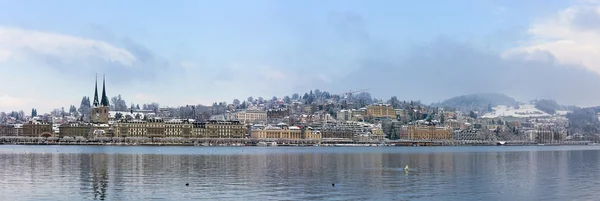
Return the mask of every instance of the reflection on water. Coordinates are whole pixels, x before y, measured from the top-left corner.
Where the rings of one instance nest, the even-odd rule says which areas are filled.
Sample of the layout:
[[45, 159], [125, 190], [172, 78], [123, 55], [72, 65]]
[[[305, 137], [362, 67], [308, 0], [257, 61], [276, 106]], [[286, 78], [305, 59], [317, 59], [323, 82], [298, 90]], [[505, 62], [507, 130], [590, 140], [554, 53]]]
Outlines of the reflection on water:
[[[432, 148], [362, 147], [322, 147], [308, 148], [260, 147], [105, 147], [67, 146], [0, 146], [0, 200], [148, 200], [152, 199], [185, 200], [205, 199], [216, 200], [345, 200], [368, 199], [391, 200], [542, 200], [550, 199], [563, 200], [581, 199], [586, 200], [595, 200], [595, 190], [599, 183], [600, 150], [596, 147], [454, 147]], [[411, 172], [404, 172], [405, 165], [410, 165]]]

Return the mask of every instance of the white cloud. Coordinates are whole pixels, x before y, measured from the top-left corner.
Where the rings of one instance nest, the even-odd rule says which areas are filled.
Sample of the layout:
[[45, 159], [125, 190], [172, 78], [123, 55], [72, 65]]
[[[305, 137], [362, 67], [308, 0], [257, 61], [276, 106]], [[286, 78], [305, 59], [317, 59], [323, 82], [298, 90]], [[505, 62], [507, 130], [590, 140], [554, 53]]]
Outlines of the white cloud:
[[[540, 52], [547, 52], [552, 54], [555, 61], [562, 64], [570, 64], [583, 66], [590, 70], [600, 74], [600, 4], [590, 1], [582, 2], [560, 11], [552, 16], [541, 20], [531, 25], [528, 31], [532, 39], [519, 47], [508, 51], [505, 56], [520, 53], [538, 54]], [[533, 59], [540, 59], [536, 55]]]
[[62, 63], [75, 63], [98, 58], [108, 62], [117, 62], [125, 66], [131, 66], [136, 60], [133, 54], [125, 49], [116, 47], [106, 42], [77, 37], [55, 33], [6, 27], [0, 27], [0, 61], [5, 61], [9, 59], [18, 60], [27, 60], [33, 54], [59, 59]]
[[4, 109], [21, 108], [25, 106], [29, 102], [24, 99], [7, 95], [3, 95], [5, 96], [0, 96], [0, 109]]

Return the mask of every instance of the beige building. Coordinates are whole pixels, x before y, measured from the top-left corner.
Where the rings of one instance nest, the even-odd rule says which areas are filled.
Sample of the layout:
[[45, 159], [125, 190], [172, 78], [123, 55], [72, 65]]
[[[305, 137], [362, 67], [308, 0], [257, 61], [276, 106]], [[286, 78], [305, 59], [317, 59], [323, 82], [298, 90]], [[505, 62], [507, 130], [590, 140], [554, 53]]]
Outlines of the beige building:
[[396, 118], [396, 112], [392, 106], [388, 104], [378, 104], [374, 105], [371, 105], [367, 107], [367, 114], [366, 116], [374, 118]]
[[258, 110], [247, 110], [245, 111], [241, 111], [234, 114], [234, 118], [244, 124], [259, 123], [266, 122], [267, 120], [267, 113], [266, 111]]
[[322, 139], [322, 135], [320, 131], [316, 130], [311, 130], [313, 129], [309, 128], [304, 131], [304, 139], [311, 140], [320, 140]]
[[452, 130], [451, 129], [446, 127], [424, 126], [416, 126], [412, 125], [407, 127], [407, 136], [406, 134], [407, 139], [412, 140], [452, 140], [453, 138]]
[[337, 115], [337, 120], [340, 121], [352, 121], [353, 114], [352, 110], [341, 110], [339, 111], [338, 111], [336, 115]]
[[27, 137], [39, 137], [43, 135], [45, 137], [49, 137], [48, 134], [52, 137], [52, 124], [35, 122], [32, 121], [25, 124], [23, 124], [23, 135]]
[[197, 138], [245, 138], [247, 129], [244, 124], [239, 121], [207, 121], [209, 122], [195, 123], [193, 125], [193, 132], [192, 137]]
[[137, 120], [117, 122], [113, 128], [115, 136], [122, 137], [148, 137], [150, 138], [155, 137], [164, 138], [171, 137], [175, 138], [179, 137], [183, 138], [187, 138], [191, 137], [192, 125], [188, 121], [184, 120], [180, 120], [164, 121], [160, 119], [155, 119], [146, 121]]
[[262, 139], [266, 138], [277, 139], [302, 139], [302, 135], [303, 135], [302, 131], [299, 127], [293, 126], [288, 127], [288, 126], [275, 127], [271, 126], [267, 126], [267, 127], [260, 129], [252, 130], [251, 133], [251, 138], [258, 138]]
[[0, 125], [0, 136], [17, 136], [16, 130], [14, 125]]
[[59, 127], [59, 133], [60, 137], [66, 137], [64, 136], [75, 137], [80, 136], [84, 137], [88, 137], [89, 134], [91, 129], [92, 129], [92, 125], [82, 124], [64, 124], [60, 126]]

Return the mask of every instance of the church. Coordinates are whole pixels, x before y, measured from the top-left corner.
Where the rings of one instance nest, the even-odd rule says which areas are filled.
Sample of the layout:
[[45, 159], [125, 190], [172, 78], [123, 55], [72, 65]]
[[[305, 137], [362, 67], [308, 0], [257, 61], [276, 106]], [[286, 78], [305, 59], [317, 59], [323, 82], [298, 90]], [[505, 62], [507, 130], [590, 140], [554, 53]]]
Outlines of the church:
[[96, 77], [95, 91], [93, 103], [92, 108], [92, 112], [91, 117], [92, 123], [99, 124], [108, 124], [109, 118], [109, 100], [106, 94], [105, 83], [105, 78], [103, 74], [102, 96], [100, 102], [98, 98], [98, 92], [97, 79]]

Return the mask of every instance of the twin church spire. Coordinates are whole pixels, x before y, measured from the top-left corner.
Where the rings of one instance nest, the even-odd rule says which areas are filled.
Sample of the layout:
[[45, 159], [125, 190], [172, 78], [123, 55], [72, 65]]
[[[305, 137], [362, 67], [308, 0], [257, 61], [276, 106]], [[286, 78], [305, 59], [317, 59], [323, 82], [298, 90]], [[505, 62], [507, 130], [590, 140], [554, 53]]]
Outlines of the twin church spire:
[[102, 97], [100, 101], [98, 99], [98, 93], [97, 78], [97, 74], [96, 76], [96, 80], [93, 104], [94, 107], [109, 107], [109, 101], [107, 95], [106, 97], [105, 82], [105, 76], [103, 75]]

